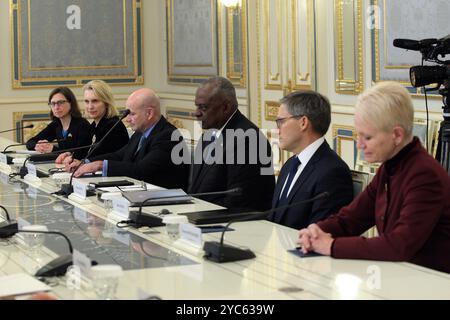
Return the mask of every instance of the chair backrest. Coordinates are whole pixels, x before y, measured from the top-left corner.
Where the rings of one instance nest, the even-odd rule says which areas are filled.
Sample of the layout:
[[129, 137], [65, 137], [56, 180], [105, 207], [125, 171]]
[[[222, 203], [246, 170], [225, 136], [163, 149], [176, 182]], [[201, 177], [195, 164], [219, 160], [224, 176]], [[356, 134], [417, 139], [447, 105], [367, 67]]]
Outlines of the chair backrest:
[[353, 170], [351, 170], [352, 179], [353, 185], [353, 190], [354, 198], [355, 198], [366, 188], [370, 181], [370, 177], [369, 173]]

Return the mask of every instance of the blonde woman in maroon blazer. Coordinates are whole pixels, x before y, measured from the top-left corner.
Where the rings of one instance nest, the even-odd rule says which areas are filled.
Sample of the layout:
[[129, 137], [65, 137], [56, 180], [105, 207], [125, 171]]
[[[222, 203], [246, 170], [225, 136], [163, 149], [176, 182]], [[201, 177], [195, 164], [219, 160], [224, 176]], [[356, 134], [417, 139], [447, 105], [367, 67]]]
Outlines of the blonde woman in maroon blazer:
[[[343, 208], [336, 214], [323, 221], [300, 230], [299, 243], [304, 253], [312, 251], [337, 258], [360, 259], [391, 261], [405, 261], [446, 272], [450, 272], [450, 179], [448, 174], [436, 160], [432, 158], [422, 146], [418, 138], [412, 136], [414, 111], [412, 101], [407, 90], [396, 82], [385, 82], [378, 84], [364, 92], [358, 99], [355, 110], [355, 125], [358, 136], [357, 146], [364, 152], [365, 159], [372, 163], [381, 162], [382, 164], [373, 180], [363, 192], [349, 205]], [[359, 235], [375, 225], [380, 236], [372, 238], [364, 238]]]

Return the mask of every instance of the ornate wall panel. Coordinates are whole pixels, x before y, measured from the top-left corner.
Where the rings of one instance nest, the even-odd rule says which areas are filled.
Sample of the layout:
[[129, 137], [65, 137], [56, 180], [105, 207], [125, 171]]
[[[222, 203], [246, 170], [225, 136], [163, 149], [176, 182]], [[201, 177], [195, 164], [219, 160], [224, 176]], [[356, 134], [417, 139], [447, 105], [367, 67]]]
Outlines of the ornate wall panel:
[[218, 19], [217, 18], [217, 1], [213, 0], [167, 0], [168, 30], [168, 72], [169, 82], [182, 83], [198, 83], [208, 78], [219, 74], [219, 44], [217, 34]]
[[38, 87], [64, 85], [82, 85], [92, 79], [102, 79], [109, 83], [126, 84], [143, 84], [143, 69], [141, 35], [141, 0], [79, 0], [75, 2], [70, 0], [10, 0], [11, 29], [12, 33], [12, 82], [14, 88]]
[[303, 89], [311, 89], [315, 87], [315, 25], [314, 2], [313, 0], [294, 0], [292, 3], [292, 44], [293, 48], [292, 69], [291, 75], [292, 77], [292, 85], [294, 90]]
[[227, 78], [231, 80], [236, 85], [242, 87], [246, 87], [247, 83], [247, 28], [247, 1], [242, 1], [240, 6], [226, 8], [225, 12], [226, 18], [226, 39], [227, 47], [226, 58]]
[[282, 12], [282, 1], [276, 0], [264, 0], [264, 15], [263, 24], [264, 28], [263, 35], [264, 33], [265, 67], [265, 89], [282, 89], [282, 76], [283, 78], [282, 69], [282, 45], [286, 45], [283, 40], [282, 19], [281, 20]]
[[410, 87], [409, 70], [412, 65], [421, 65], [421, 54], [416, 51], [408, 51], [393, 46], [393, 40], [397, 38], [403, 38], [417, 40], [428, 38], [440, 38], [444, 37], [450, 33], [450, 25], [448, 21], [450, 14], [450, 2], [446, 0], [438, 0], [426, 2], [422, 0], [411, 0], [407, 1], [395, 0], [372, 0], [371, 4], [375, 7], [373, 13], [380, 18], [376, 19], [372, 34], [373, 48], [373, 64], [374, 68], [373, 79], [375, 81], [391, 80], [400, 82], [411, 88], [411, 92], [417, 90]]
[[334, 0], [335, 17], [335, 88], [337, 93], [350, 94], [358, 94], [364, 90], [363, 41], [363, 34], [364, 30], [362, 0]]

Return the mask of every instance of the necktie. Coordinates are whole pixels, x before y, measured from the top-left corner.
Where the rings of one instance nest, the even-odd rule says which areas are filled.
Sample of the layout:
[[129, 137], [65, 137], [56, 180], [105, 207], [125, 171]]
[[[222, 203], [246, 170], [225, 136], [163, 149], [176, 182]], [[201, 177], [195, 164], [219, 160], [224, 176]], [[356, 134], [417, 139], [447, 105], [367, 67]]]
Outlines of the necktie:
[[289, 175], [281, 196], [279, 200], [279, 204], [282, 205], [287, 204], [288, 192], [291, 186], [293, 180], [301, 163], [297, 156], [292, 159]]
[[140, 138], [138, 146], [134, 154], [136, 156], [139, 152], [143, 145], [146, 139], [144, 135], [143, 134]]

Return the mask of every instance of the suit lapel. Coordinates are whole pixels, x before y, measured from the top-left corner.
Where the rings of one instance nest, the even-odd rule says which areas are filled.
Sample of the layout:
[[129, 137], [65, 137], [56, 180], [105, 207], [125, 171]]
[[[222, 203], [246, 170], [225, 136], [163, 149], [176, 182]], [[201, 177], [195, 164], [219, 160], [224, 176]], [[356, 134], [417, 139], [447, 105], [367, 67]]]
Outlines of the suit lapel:
[[135, 153], [137, 149], [139, 142], [140, 138], [142, 135], [142, 133], [136, 133], [138, 132], [134, 133], [129, 144], [130, 146], [127, 153], [126, 153], [125, 157], [127, 161], [132, 161], [136, 158]]
[[278, 204], [279, 198], [280, 198], [283, 185], [286, 183], [288, 169], [287, 171], [286, 168], [289, 168], [292, 157], [284, 164], [284, 165], [281, 170], [278, 179], [274, 192], [274, 195], [272, 203], [272, 207], [275, 208]]
[[[197, 145], [196, 152], [200, 152], [202, 153], [198, 156], [203, 160], [201, 164], [194, 165], [193, 171], [192, 188], [195, 190], [197, 188], [197, 184], [201, 181], [203, 181], [204, 178], [208, 171], [210, 170], [218, 164], [214, 164], [208, 165], [204, 163], [203, 154], [206, 147], [204, 148], [199, 148], [201, 147]], [[223, 149], [223, 144], [222, 146], [222, 151]]]
[[289, 205], [291, 203], [293, 198], [297, 192], [302, 186], [305, 182], [306, 183], [309, 177], [314, 171], [316, 167], [316, 163], [322, 158], [324, 153], [329, 149], [328, 143], [325, 141], [319, 148], [307, 164], [298, 178], [288, 197], [288, 201]]
[[[329, 149], [330, 149], [328, 143], [325, 141], [319, 148], [308, 162], [295, 183], [288, 197], [287, 204], [292, 204], [296, 194], [306, 182], [307, 184], [309, 178], [316, 168], [316, 163], [322, 158], [324, 153]], [[285, 209], [277, 213], [277, 222], [281, 222], [285, 213], [286, 213], [287, 209]], [[307, 200], [305, 199], [298, 199], [298, 201]]]

